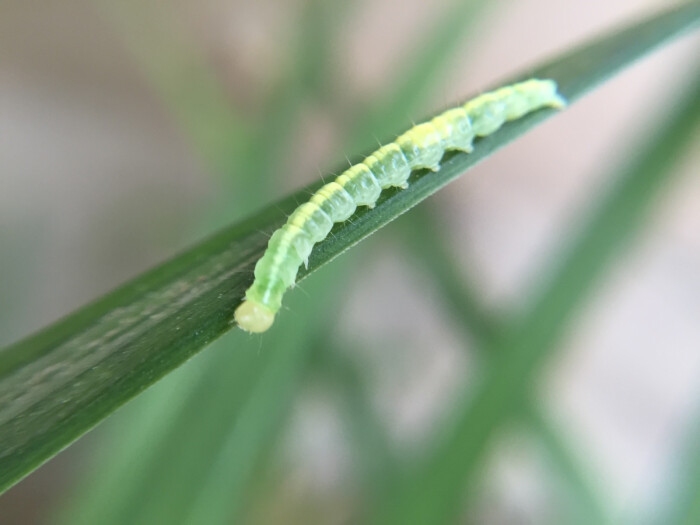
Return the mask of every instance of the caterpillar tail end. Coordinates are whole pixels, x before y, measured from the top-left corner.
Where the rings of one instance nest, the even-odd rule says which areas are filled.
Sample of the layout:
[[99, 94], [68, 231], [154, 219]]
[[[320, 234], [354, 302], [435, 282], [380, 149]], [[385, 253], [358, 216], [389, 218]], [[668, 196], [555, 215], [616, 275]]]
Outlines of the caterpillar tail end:
[[244, 330], [251, 333], [262, 333], [269, 329], [273, 323], [275, 317], [275, 313], [271, 311], [266, 307], [254, 301], [246, 300], [235, 310], [234, 318], [239, 327]]

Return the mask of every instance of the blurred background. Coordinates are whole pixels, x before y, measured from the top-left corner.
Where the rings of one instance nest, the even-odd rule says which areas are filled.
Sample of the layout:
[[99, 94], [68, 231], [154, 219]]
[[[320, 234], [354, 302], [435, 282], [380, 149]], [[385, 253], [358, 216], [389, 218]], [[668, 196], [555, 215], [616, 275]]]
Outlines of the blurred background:
[[[665, 0], [520, 1], [263, 0], [145, 1], [67, 0], [63, 2], [3, 0], [0, 14], [0, 347], [24, 337], [224, 226], [320, 177], [423, 118], [600, 32], [667, 6]], [[619, 171], [639, 156], [691, 77], [700, 41], [693, 36], [663, 49], [484, 163], [305, 282], [291, 300], [301, 315], [323, 319], [294, 337], [247, 338], [232, 332], [123, 408], [103, 424], [0, 497], [0, 523], [357, 523], [405, 467], [431, 450], [442, 430], [468, 405], [472, 387], [488, 378], [485, 350], [502, 323], [526, 309]], [[476, 523], [615, 522], [667, 515], [699, 475], [687, 472], [700, 418], [700, 147], [680, 158], [656, 200], [653, 212], [580, 305], [532, 386], [525, 410], [490, 441], [470, 490], [464, 491], [463, 520]], [[450, 290], [457, 288], [473, 315], [458, 320]], [[232, 337], [247, 347], [231, 355]]]

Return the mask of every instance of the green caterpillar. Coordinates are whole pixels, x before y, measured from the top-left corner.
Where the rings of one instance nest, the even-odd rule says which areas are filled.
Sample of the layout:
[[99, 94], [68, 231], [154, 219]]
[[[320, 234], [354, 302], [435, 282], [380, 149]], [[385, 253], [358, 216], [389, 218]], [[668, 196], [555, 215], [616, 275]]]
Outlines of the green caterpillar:
[[255, 267], [255, 280], [246, 293], [246, 298], [236, 310], [234, 316], [240, 328], [250, 332], [264, 332], [271, 326], [280, 307], [283, 293], [294, 284], [299, 267], [307, 261], [314, 245], [327, 237], [334, 223], [346, 221], [360, 205], [373, 208], [383, 189], [391, 187], [406, 188], [411, 171], [425, 168], [436, 171], [445, 152], [451, 149], [471, 153], [473, 138], [491, 135], [507, 121], [512, 121], [538, 109], [546, 107], [562, 108], [566, 105], [565, 99], [557, 93], [556, 81], [532, 79], [483, 94], [458, 107], [450, 109], [427, 122], [416, 125], [397, 138], [395, 142], [382, 146], [360, 163], [352, 166], [333, 181], [323, 186], [305, 203], [299, 206], [288, 218], [287, 223], [272, 234], [266, 251]]

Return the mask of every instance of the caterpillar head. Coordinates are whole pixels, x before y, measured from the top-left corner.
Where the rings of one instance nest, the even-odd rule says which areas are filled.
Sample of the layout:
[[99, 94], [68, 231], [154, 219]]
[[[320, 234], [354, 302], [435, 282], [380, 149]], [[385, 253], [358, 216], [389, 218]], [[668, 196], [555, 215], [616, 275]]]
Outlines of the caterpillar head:
[[267, 308], [256, 301], [246, 300], [235, 310], [234, 317], [236, 322], [241, 329], [253, 333], [260, 333], [269, 329], [273, 322], [276, 315]]

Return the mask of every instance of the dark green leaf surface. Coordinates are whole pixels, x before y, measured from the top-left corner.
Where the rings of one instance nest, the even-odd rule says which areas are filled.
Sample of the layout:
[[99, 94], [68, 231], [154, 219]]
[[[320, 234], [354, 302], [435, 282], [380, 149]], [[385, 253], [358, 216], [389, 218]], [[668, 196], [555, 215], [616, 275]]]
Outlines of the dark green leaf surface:
[[[267, 235], [284, 221], [286, 216], [317, 183], [226, 230], [39, 333], [0, 351], [0, 488], [6, 488], [82, 434], [130, 398], [179, 365], [231, 327], [230, 317], [250, 282], [252, 267], [267, 243]], [[668, 39], [692, 27], [700, 16], [700, 4], [688, 4], [609, 37], [600, 39], [523, 76], [551, 77], [558, 81], [562, 93], [572, 101], [626, 65]], [[412, 177], [409, 190], [386, 192], [373, 210], [360, 210], [351, 220], [336, 227], [331, 235], [314, 250], [308, 270], [300, 272], [301, 279], [431, 194], [504, 145], [556, 112], [547, 109], [505, 126], [501, 131], [478, 143], [472, 155], [456, 154], [447, 156], [439, 173], [418, 172]]]

